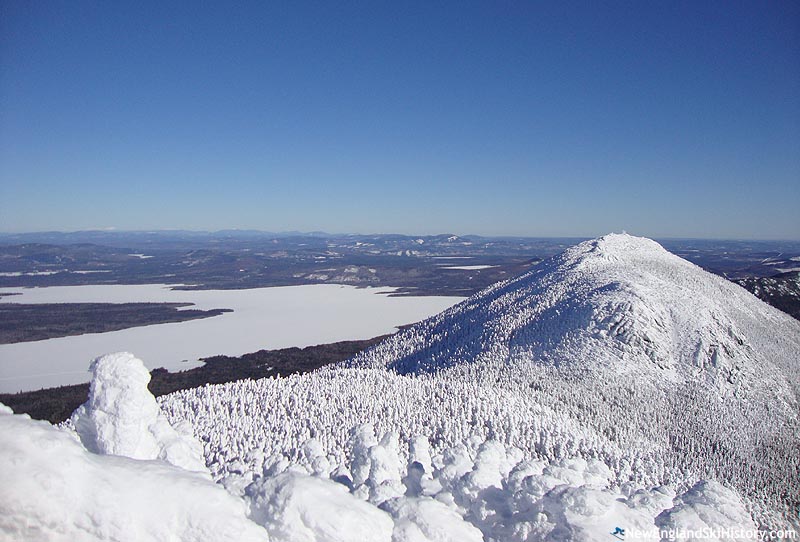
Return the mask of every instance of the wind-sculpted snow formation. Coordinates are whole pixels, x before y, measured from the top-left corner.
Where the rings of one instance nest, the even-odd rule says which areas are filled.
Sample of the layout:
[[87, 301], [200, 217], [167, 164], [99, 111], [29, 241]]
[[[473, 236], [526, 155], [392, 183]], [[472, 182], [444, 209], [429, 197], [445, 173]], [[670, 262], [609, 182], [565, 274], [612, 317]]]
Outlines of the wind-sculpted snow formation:
[[[126, 454], [168, 461], [152, 421], [163, 415], [173, 424], [187, 424], [201, 443], [210, 477], [246, 505], [247, 518], [263, 539], [302, 541], [576, 541], [609, 541], [623, 528], [625, 540], [666, 540], [670, 535], [723, 532], [731, 540], [754, 539], [756, 530], [797, 527], [800, 457], [798, 412], [800, 324], [742, 290], [670, 254], [651, 241], [621, 234], [580, 244], [515, 279], [495, 285], [447, 311], [407, 329], [343, 365], [309, 374], [201, 387], [160, 398], [161, 414], [155, 413], [142, 393], [143, 377], [119, 379], [131, 369], [128, 356], [111, 357], [123, 366], [109, 373], [96, 364], [92, 398], [72, 419], [85, 446], [92, 452]], [[13, 511], [1, 528], [19, 527], [19, 511], [10, 505], [15, 496], [2, 494], [0, 513]], [[1, 466], [16, 461], [18, 451], [0, 447]], [[201, 473], [184, 474], [196, 481], [214, 487]], [[77, 456], [93, 458], [74, 438]], [[20, 416], [0, 416], [2, 430]], [[178, 469], [158, 461], [138, 461], [164, 469]]]
[[191, 435], [191, 427], [185, 423], [176, 425], [180, 432], [173, 428], [161, 412], [157, 403], [147, 387], [151, 377], [141, 360], [126, 352], [122, 352], [99, 357], [89, 366], [93, 374], [88, 401], [73, 413], [71, 420], [84, 446], [90, 451], [95, 453], [126, 456], [135, 459], [161, 459], [190, 471], [207, 472], [204, 461], [202, 445]]

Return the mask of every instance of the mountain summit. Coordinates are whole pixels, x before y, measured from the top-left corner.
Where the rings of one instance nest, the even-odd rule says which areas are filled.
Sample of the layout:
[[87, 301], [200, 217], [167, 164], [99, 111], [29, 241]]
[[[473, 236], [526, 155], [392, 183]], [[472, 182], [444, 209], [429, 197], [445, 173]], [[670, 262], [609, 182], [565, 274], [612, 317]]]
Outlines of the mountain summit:
[[[576, 245], [519, 276], [494, 285], [442, 313], [410, 327], [346, 362], [349, 367], [385, 368], [403, 375], [444, 378], [452, 382], [467, 382], [502, 395], [512, 389], [516, 399], [564, 414], [590, 428], [625, 456], [645, 443], [649, 444], [635, 452], [638, 478], [644, 465], [658, 465], [649, 479], [660, 482], [704, 476], [725, 481], [768, 509], [796, 509], [800, 502], [800, 416], [800, 323], [731, 282], [674, 255], [652, 240], [623, 234], [612, 234]], [[623, 480], [627, 459], [610, 463]]]
[[[647, 374], [672, 381], [700, 379], [723, 390], [746, 392], [757, 381], [781, 379], [795, 374], [800, 353], [800, 323], [764, 303], [740, 287], [666, 251], [655, 241], [625, 234], [613, 234], [581, 243], [542, 263], [520, 276], [494, 285], [445, 312], [409, 328], [350, 361], [351, 366], [386, 366], [402, 374], [434, 371], [464, 364], [505, 364], [534, 363], [555, 366], [567, 371], [597, 371], [617, 374]], [[781, 382], [780, 393], [791, 395], [789, 382]]]

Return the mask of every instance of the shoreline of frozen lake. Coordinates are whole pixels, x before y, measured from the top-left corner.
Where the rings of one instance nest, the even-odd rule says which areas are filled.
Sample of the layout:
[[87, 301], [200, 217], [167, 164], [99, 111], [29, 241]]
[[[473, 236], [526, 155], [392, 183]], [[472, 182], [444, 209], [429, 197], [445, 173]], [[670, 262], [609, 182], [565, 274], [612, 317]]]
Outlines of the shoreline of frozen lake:
[[200, 359], [219, 354], [237, 356], [262, 349], [301, 347], [347, 340], [365, 339], [395, 331], [397, 326], [415, 322], [436, 314], [462, 300], [458, 297], [432, 296], [428, 297], [388, 296], [395, 288], [358, 288], [351, 286], [328, 284], [261, 288], [242, 290], [174, 290], [175, 285], [150, 284], [146, 285], [102, 285], [31, 288], [0, 288], [0, 294], [15, 293], [22, 294], [0, 298], [0, 303], [114, 303], [149, 302], [191, 303], [190, 309], [208, 310], [226, 308], [234, 311], [209, 318], [136, 327], [110, 332], [54, 338], [38, 341], [0, 345], [0, 394], [85, 382], [89, 380], [88, 365], [96, 356], [115, 351], [131, 351], [151, 369], [161, 367], [174, 371], [187, 369], [201, 365]]

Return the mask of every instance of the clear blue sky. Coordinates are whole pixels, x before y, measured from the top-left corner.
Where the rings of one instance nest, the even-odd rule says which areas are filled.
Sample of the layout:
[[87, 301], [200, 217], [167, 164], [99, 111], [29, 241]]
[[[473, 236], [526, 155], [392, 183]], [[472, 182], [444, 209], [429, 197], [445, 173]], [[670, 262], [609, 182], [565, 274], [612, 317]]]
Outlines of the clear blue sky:
[[0, 231], [100, 229], [204, 229], [243, 228], [311, 231], [593, 236], [620, 230], [657, 237], [800, 238], [800, 3], [794, 1], [458, 2], [67, 2], [6, 0], [0, 4]]

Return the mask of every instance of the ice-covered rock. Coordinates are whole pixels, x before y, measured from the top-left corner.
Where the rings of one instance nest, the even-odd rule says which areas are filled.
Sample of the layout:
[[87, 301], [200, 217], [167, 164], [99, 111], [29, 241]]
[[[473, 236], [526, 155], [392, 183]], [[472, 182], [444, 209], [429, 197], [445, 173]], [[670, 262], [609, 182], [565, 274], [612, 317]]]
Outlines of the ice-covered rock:
[[187, 423], [171, 425], [161, 412], [159, 406], [147, 387], [151, 375], [142, 362], [130, 353], [121, 352], [103, 356], [94, 360], [90, 367], [93, 375], [88, 400], [73, 413], [71, 420], [83, 444], [89, 451], [100, 454], [117, 455], [137, 459], [160, 459], [190, 471], [207, 472], [204, 459], [202, 445], [191, 435], [191, 427]]

